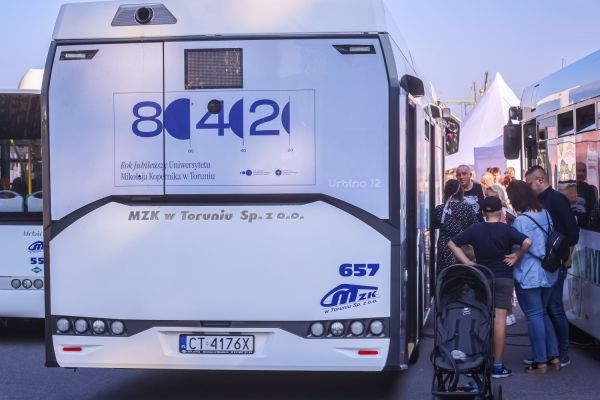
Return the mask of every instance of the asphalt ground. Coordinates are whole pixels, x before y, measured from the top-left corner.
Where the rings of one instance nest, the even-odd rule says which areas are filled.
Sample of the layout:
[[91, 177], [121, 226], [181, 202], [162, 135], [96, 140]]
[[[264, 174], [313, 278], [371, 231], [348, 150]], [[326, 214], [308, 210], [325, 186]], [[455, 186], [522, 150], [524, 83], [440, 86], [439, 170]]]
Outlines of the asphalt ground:
[[[428, 337], [422, 339], [419, 360], [407, 370], [394, 374], [366, 373], [312, 373], [195, 371], [90, 369], [70, 370], [44, 367], [44, 343], [41, 323], [12, 321], [7, 328], [0, 327], [0, 399], [112, 399], [293, 399], [326, 400], [379, 399], [431, 399], [430, 390], [433, 370], [429, 360], [433, 340]], [[509, 337], [506, 352], [506, 365], [514, 371], [513, 377], [493, 381], [502, 384], [504, 399], [571, 400], [600, 400], [600, 351], [590, 338], [582, 335], [573, 338], [580, 342], [571, 349], [572, 365], [558, 372], [549, 372], [544, 375], [528, 375], [523, 371], [521, 359], [529, 355], [526, 321], [519, 314], [517, 325], [508, 328]]]

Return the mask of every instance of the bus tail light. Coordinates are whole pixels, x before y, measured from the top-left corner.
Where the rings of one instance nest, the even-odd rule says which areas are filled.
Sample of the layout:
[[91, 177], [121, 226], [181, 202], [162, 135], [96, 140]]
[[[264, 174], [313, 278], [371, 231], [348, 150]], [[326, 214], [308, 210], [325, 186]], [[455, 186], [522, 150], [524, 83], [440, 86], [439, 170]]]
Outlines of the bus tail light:
[[373, 320], [370, 324], [369, 329], [371, 334], [375, 336], [377, 336], [381, 335], [384, 331], [384, 326], [382, 321], [378, 320]]
[[75, 326], [75, 331], [80, 334], [86, 333], [88, 330], [88, 323], [86, 320], [82, 319], [78, 319], [75, 321], [74, 328]]
[[60, 318], [57, 322], [57, 328], [59, 332], [64, 333], [68, 332], [70, 329], [70, 322], [68, 319], [64, 318]]
[[313, 322], [310, 327], [310, 331], [311, 335], [316, 337], [320, 337], [324, 334], [325, 330], [323, 323], [319, 322]]
[[82, 351], [82, 348], [78, 346], [73, 346], [69, 347], [63, 347], [63, 351], [68, 352], [77, 352]]
[[39, 279], [35, 279], [37, 280], [34, 280], [33, 285], [36, 289], [42, 289], [44, 285], [43, 280]]
[[25, 279], [22, 281], [22, 285], [24, 289], [30, 289], [32, 286], [32, 281], [29, 279]]
[[13, 279], [11, 282], [11, 286], [15, 289], [19, 289], [21, 286], [21, 281], [18, 279]]
[[385, 318], [369, 319], [335, 320], [309, 322], [306, 327], [306, 337], [313, 339], [330, 339], [347, 338], [351, 339], [371, 337], [382, 337], [386, 335], [385, 322]]
[[351, 323], [350, 328], [350, 332], [355, 336], [361, 336], [364, 332], [364, 324], [360, 321], [355, 321]]
[[110, 325], [112, 333], [116, 335], [120, 335], [124, 333], [124, 326], [123, 322], [119, 321], [113, 321]]
[[339, 337], [343, 335], [345, 330], [345, 325], [341, 322], [337, 321], [332, 323], [330, 327], [330, 331], [333, 336]]
[[95, 334], [99, 334], [100, 335], [105, 333], [106, 329], [106, 324], [104, 321], [100, 320], [95, 320], [92, 325], [92, 329]]
[[69, 316], [60, 316], [55, 321], [55, 325], [56, 329], [55, 333], [71, 335], [75, 334], [80, 335], [107, 335], [111, 336], [122, 335], [126, 335], [126, 331], [125, 324], [119, 320], [108, 320], [100, 318], [77, 317]]

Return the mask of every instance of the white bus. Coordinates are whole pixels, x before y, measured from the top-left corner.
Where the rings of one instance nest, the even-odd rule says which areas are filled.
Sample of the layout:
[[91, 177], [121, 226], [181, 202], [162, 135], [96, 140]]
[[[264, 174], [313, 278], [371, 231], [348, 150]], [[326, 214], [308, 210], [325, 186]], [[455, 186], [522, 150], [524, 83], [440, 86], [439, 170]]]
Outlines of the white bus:
[[510, 110], [512, 119], [520, 119], [522, 128], [515, 125], [505, 130], [505, 156], [516, 160], [520, 155], [523, 171], [534, 165], [542, 165], [549, 173], [553, 187], [566, 195], [577, 218], [580, 229], [580, 239], [575, 249], [573, 266], [568, 271], [564, 293], [565, 310], [571, 323], [600, 340], [600, 240], [600, 206], [598, 191], [600, 183], [600, 120], [600, 50], [533, 84], [524, 90], [520, 108]]
[[8, 318], [44, 318], [44, 263], [42, 225], [42, 176], [40, 114], [40, 90], [2, 90], [0, 94], [0, 252], [1, 256], [0, 269], [0, 320], [6, 322]]
[[419, 333], [430, 304], [431, 254], [429, 220], [431, 205], [439, 201], [443, 179], [444, 113], [428, 97], [381, 1], [345, 0], [170, 0], [159, 3], [105, 2], [63, 5], [58, 18], [49, 54], [43, 91], [45, 202], [47, 366], [73, 367], [274, 370], [341, 370], [374, 371], [403, 368], [415, 357]]

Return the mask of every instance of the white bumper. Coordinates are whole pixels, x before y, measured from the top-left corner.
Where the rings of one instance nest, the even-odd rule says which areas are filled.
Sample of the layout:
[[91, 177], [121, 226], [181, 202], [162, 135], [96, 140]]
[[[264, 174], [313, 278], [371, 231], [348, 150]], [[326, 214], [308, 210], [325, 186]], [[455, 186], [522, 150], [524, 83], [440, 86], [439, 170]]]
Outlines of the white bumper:
[[[255, 354], [248, 355], [179, 354], [179, 334], [198, 331], [194, 329], [160, 327], [150, 329], [130, 337], [53, 335], [54, 348], [58, 364], [62, 367], [139, 368], [166, 369], [264, 370], [361, 371], [381, 371], [386, 363], [389, 345], [389, 338], [340, 339], [306, 339], [282, 330], [270, 328], [227, 329], [227, 333], [233, 332], [238, 333], [251, 334], [255, 336]], [[201, 328], [203, 333], [224, 334], [223, 329], [213, 329]], [[358, 350], [375, 350], [379, 353], [375, 355], [359, 355]], [[64, 347], [81, 347], [81, 351], [64, 351]]]
[[36, 289], [22, 290], [7, 289], [5, 290], [0, 290], [0, 317], [13, 318], [44, 318], [44, 291]]

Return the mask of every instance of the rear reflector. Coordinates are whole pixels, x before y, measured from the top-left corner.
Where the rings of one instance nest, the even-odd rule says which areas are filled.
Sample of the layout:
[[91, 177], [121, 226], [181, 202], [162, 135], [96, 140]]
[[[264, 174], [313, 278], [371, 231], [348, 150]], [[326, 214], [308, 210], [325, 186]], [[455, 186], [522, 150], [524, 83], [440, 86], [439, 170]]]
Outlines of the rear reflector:
[[334, 45], [332, 46], [342, 54], [346, 55], [359, 54], [376, 54], [375, 47], [372, 45]]
[[63, 351], [68, 352], [73, 352], [80, 351], [83, 349], [80, 347], [63, 347]]
[[95, 49], [93, 50], [68, 51], [62, 51], [60, 55], [60, 61], [86, 60], [92, 60], [99, 50]]
[[378, 351], [376, 350], [359, 350], [358, 353], [360, 355], [378, 355]]

